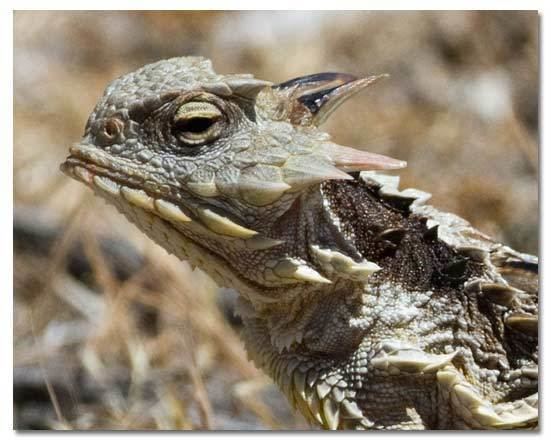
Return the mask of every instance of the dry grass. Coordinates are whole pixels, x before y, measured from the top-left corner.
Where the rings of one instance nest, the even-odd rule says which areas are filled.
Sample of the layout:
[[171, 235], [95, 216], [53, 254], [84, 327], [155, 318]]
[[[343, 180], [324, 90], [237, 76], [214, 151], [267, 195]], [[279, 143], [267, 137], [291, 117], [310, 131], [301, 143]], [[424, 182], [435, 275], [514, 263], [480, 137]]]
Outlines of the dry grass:
[[[274, 386], [247, 359], [230, 316], [220, 306], [220, 291], [206, 276], [160, 250], [110, 208], [57, 171], [70, 143], [78, 140], [89, 112], [108, 81], [145, 63], [170, 56], [201, 54], [210, 58], [220, 72], [253, 72], [257, 77], [280, 81], [316, 71], [340, 70], [358, 74], [389, 72], [392, 78], [344, 106], [326, 126], [339, 142], [408, 160], [409, 167], [403, 174], [403, 186], [414, 186], [432, 192], [435, 206], [458, 212], [486, 232], [523, 251], [537, 253], [538, 233], [537, 173], [538, 169], [538, 17], [533, 13], [326, 13], [127, 13], [16, 12], [15, 17], [15, 96], [14, 201], [24, 218], [43, 232], [56, 225], [60, 233], [46, 250], [33, 243], [16, 244], [14, 254], [15, 317], [14, 330], [16, 423], [19, 428], [97, 429], [207, 429], [306, 428], [300, 417], [295, 416]], [[130, 242], [144, 260], [122, 279], [109, 260], [100, 238], [105, 236]], [[80, 240], [87, 269], [75, 278], [73, 247]]]

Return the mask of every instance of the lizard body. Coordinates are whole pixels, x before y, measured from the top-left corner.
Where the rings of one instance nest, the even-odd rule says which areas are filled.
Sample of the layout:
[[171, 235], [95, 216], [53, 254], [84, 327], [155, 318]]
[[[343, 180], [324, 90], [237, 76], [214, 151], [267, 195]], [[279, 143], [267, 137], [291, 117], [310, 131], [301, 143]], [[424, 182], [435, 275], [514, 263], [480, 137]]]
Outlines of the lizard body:
[[206, 59], [184, 56], [147, 65], [110, 83], [88, 120], [83, 140], [72, 147], [62, 171], [90, 186], [166, 250], [206, 271], [221, 285], [235, 288], [240, 294], [238, 309], [244, 323], [243, 340], [254, 362], [274, 379], [293, 405], [313, 424], [338, 429], [532, 428], [538, 423], [538, 286], [537, 259], [499, 244], [470, 226], [465, 220], [427, 205], [429, 194], [415, 189], [399, 190], [399, 178], [384, 171], [406, 166], [402, 161], [337, 145], [318, 127], [343, 100], [376, 81], [379, 77], [357, 78], [347, 74], [327, 73], [306, 76], [276, 85], [245, 75], [218, 75]]

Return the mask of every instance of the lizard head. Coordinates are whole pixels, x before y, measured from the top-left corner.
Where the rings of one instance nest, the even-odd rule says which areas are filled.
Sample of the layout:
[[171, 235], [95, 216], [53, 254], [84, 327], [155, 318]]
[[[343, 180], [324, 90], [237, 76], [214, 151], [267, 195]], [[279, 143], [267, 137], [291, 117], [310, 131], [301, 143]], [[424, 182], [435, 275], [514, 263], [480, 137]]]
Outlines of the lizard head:
[[[247, 271], [239, 265], [251, 267], [251, 254], [265, 254], [264, 261], [281, 244], [276, 261], [286, 253], [284, 233], [277, 233], [274, 224], [300, 196], [326, 180], [352, 179], [350, 171], [402, 168], [405, 162], [335, 144], [318, 127], [336, 107], [353, 94], [373, 83], [381, 77], [357, 78], [349, 74], [325, 73], [297, 78], [277, 85], [245, 75], [218, 75], [212, 69], [210, 61], [195, 57], [182, 57], [158, 62], [116, 79], [107, 88], [88, 119], [82, 141], [71, 147], [70, 155], [61, 167], [64, 172], [90, 186], [168, 250], [204, 268], [217, 267], [209, 273], [226, 273], [218, 267], [231, 267], [230, 274], [241, 278]], [[249, 267], [248, 278], [262, 284], [268, 283], [264, 275], [251, 276]], [[212, 263], [221, 258], [220, 264]]]

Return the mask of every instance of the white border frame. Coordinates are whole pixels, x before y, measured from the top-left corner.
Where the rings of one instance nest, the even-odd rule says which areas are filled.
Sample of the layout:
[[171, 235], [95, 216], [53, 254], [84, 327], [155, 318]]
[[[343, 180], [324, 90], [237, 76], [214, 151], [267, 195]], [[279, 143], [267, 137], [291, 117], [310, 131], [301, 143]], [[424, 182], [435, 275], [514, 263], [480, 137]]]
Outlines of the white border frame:
[[[0, 135], [2, 150], [2, 159], [0, 163], [0, 216], [2, 240], [0, 250], [0, 265], [3, 300], [0, 309], [0, 321], [2, 328], [0, 335], [0, 389], [3, 393], [0, 402], [0, 434], [7, 439], [23, 436], [29, 440], [41, 436], [42, 432], [26, 432], [24, 436], [13, 431], [12, 369], [13, 363], [12, 343], [13, 277], [13, 235], [12, 231], [13, 213], [13, 10], [40, 9], [47, 5], [51, 9], [73, 9], [76, 5], [67, 1], [51, 1], [46, 4], [36, 1], [7, 1], [0, 6], [0, 60], [3, 74], [0, 95]], [[458, 1], [418, 0], [414, 1], [400, 0], [370, 1], [344, 0], [323, 2], [307, 0], [300, 3], [300, 10], [332, 9], [407, 10], [463, 10], [467, 9], [488, 10], [540, 10], [540, 68], [541, 90], [540, 123], [540, 225], [544, 227], [549, 207], [549, 195], [544, 191], [548, 179], [545, 172], [549, 167], [549, 158], [545, 153], [545, 130], [550, 99], [550, 90], [542, 79], [550, 77], [549, 54], [545, 51], [550, 45], [548, 28], [551, 24], [551, 13], [546, 14], [544, 0], [509, 1], [505, 0], [468, 0]], [[87, 10], [116, 9], [122, 10], [143, 9], [159, 10], [198, 9], [296, 9], [297, 2], [287, 0], [255, 2], [251, 1], [221, 1], [217, 0], [187, 1], [164, 0], [150, 1], [137, 0], [115, 1], [96, 0], [78, 3]], [[520, 431], [512, 433], [495, 432], [486, 434], [478, 432], [462, 432], [372, 433], [355, 435], [391, 439], [406, 436], [421, 436], [482, 437], [513, 436], [517, 438], [544, 436], [550, 419], [544, 405], [550, 401], [548, 383], [542, 370], [540, 382], [542, 388], [541, 415], [547, 418], [539, 420], [541, 428], [538, 435]], [[159, 436], [160, 432], [148, 432], [144, 433], [128, 432], [117, 434], [110, 432], [73, 432], [63, 435], [65, 439], [75, 439], [83, 436], [108, 440], [116, 436], [131, 437], [138, 436], [147, 438]], [[545, 282], [548, 267], [545, 257], [549, 254], [545, 228], [541, 228], [540, 236], [541, 282]], [[541, 320], [541, 341], [546, 341], [551, 327], [545, 320]], [[216, 436], [220, 433], [186, 433], [174, 432], [180, 436]], [[297, 432], [300, 436], [313, 437], [329, 435], [321, 432]], [[547, 313], [546, 293], [542, 292], [540, 296], [544, 318]], [[289, 435], [284, 432], [269, 432], [270, 437], [282, 438]], [[540, 344], [540, 365], [545, 366], [543, 345]], [[48, 436], [61, 436], [61, 432], [48, 432]], [[266, 432], [249, 432], [254, 437]], [[234, 436], [246, 435], [239, 431]], [[348, 436], [341, 433], [336, 436]], [[224, 432], [226, 437], [231, 432]]]

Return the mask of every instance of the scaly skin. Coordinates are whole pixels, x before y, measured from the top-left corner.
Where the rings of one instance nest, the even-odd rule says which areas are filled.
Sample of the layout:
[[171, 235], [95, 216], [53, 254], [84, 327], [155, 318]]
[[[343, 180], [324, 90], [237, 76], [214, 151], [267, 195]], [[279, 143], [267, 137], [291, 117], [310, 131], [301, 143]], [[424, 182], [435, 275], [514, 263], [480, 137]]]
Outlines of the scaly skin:
[[148, 65], [111, 83], [89, 118], [83, 140], [73, 147], [62, 171], [90, 186], [165, 249], [203, 269], [221, 285], [235, 288], [240, 294], [239, 312], [244, 320], [244, 342], [255, 363], [272, 377], [296, 408], [311, 422], [330, 429], [532, 428], [537, 426], [538, 276], [536, 258], [513, 251], [478, 232], [464, 220], [424, 204], [430, 195], [414, 189], [398, 190], [398, 177], [375, 171], [405, 167], [405, 162], [336, 145], [317, 126], [344, 100], [380, 77], [358, 79], [350, 75], [327, 73], [299, 78], [277, 85], [245, 75], [217, 75], [208, 60], [190, 57], [171, 59]]

